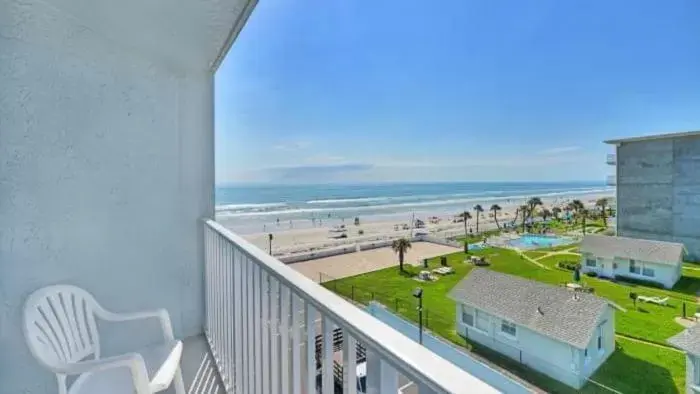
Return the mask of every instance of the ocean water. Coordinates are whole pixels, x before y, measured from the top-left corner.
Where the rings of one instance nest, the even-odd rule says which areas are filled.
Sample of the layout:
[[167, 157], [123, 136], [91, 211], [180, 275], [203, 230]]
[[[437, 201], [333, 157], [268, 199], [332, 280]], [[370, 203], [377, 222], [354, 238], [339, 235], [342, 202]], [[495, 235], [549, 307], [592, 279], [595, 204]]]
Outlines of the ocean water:
[[311, 227], [312, 223], [322, 221], [326, 224], [341, 222], [359, 217], [363, 220], [379, 220], [408, 219], [412, 215], [434, 215], [455, 214], [466, 209], [471, 210], [475, 204], [482, 204], [486, 210], [492, 204], [522, 204], [528, 197], [537, 196], [543, 198], [565, 198], [569, 196], [613, 192], [602, 182], [568, 182], [554, 183], [516, 182], [501, 183], [481, 182], [462, 182], [458, 183], [396, 183], [349, 185], [248, 185], [222, 186], [216, 188], [216, 218], [237, 231], [245, 233], [262, 232], [266, 226], [279, 222], [294, 228]]

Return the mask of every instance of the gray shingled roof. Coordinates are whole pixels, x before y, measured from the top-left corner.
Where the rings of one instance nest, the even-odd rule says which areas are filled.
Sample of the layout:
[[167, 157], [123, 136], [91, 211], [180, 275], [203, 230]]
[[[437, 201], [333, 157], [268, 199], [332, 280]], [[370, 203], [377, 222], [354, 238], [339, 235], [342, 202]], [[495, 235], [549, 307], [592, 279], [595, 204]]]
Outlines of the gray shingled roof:
[[609, 306], [607, 301], [591, 294], [575, 293], [562, 287], [556, 287], [510, 275], [498, 273], [488, 269], [474, 268], [471, 273], [454, 287], [449, 294], [450, 298], [523, 326], [548, 337], [567, 343], [581, 350], [587, 346], [599, 322], [600, 317]]
[[668, 343], [674, 346], [692, 354], [700, 355], [700, 326], [696, 325], [683, 331], [667, 340]]
[[585, 236], [580, 246], [581, 253], [591, 253], [598, 257], [606, 257], [610, 258], [617, 257], [670, 265], [677, 265], [681, 262], [684, 251], [684, 247], [681, 243], [621, 237], [590, 234]]

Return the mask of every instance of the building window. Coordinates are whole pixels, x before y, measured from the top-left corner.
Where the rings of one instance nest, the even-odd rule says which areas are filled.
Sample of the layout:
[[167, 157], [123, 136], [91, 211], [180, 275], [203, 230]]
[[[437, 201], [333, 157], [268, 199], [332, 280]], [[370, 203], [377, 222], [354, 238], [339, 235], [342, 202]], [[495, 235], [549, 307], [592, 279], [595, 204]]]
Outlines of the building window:
[[641, 268], [636, 264], [635, 260], [631, 259], [630, 258], [629, 265], [629, 272], [631, 273], [640, 274], [641, 272]]
[[462, 322], [466, 325], [474, 327], [474, 310], [471, 308], [464, 306], [463, 305], [462, 314]]
[[643, 263], [639, 263], [631, 259], [629, 265], [629, 272], [632, 273], [649, 277], [655, 277], [655, 272], [654, 268], [649, 267]]
[[596, 260], [594, 259], [586, 259], [586, 266], [589, 267], [596, 267]]
[[477, 310], [476, 311], [476, 328], [480, 330], [485, 332], [489, 332], [489, 323], [490, 325], [489, 315], [481, 311]]
[[516, 327], [514, 323], [503, 320], [501, 324], [501, 332], [509, 336], [514, 337], [516, 336], [517, 331]]

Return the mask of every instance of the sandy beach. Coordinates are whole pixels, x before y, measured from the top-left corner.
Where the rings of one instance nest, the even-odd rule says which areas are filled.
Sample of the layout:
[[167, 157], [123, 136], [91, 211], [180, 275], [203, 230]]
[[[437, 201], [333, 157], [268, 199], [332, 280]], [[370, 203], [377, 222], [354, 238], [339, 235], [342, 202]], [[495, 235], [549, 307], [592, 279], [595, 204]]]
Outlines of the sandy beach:
[[[345, 223], [347, 238], [339, 239], [334, 239], [330, 230], [334, 227], [326, 224], [297, 229], [287, 228], [283, 225], [265, 232], [247, 234], [243, 236], [263, 250], [269, 250], [269, 233], [273, 234], [272, 250], [274, 255], [284, 255], [313, 250], [323, 249], [340, 245], [391, 238], [397, 238], [411, 235], [410, 225], [412, 214], [406, 212], [406, 220], [400, 221], [374, 221], [369, 218], [360, 218], [360, 226], [355, 226], [350, 220]], [[453, 217], [460, 212], [455, 212], [451, 215], [432, 215], [428, 214], [416, 215], [415, 218], [425, 222], [425, 229], [432, 235], [439, 237], [445, 237], [459, 235], [464, 232], [464, 222], [453, 223]], [[556, 206], [562, 207], [575, 199], [579, 199], [588, 207], [592, 207], [597, 199], [605, 197], [610, 198], [614, 197], [610, 192], [599, 194], [587, 194], [579, 196], [568, 196], [564, 198], [542, 198], [544, 208], [550, 209]], [[502, 209], [497, 216], [499, 224], [510, 223], [514, 220], [517, 207], [525, 202], [513, 200], [508, 203], [499, 203]], [[485, 231], [495, 229], [496, 225], [492, 212], [484, 211], [479, 218], [479, 231]], [[476, 213], [471, 210], [472, 218], [468, 222], [467, 226], [476, 232]], [[432, 223], [427, 219], [431, 216], [435, 216], [441, 220]], [[483, 208], [488, 209], [488, 205]]]

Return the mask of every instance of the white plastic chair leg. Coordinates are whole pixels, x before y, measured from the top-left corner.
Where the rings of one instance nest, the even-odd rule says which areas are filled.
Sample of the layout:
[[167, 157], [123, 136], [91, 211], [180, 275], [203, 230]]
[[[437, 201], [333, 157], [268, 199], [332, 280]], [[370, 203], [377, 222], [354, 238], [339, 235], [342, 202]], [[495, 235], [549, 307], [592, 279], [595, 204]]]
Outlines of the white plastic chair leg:
[[174, 386], [176, 394], [186, 394], [186, 392], [184, 383], [182, 375], [181, 369], [182, 368], [178, 367], [174, 378]]

